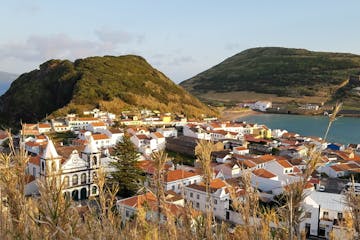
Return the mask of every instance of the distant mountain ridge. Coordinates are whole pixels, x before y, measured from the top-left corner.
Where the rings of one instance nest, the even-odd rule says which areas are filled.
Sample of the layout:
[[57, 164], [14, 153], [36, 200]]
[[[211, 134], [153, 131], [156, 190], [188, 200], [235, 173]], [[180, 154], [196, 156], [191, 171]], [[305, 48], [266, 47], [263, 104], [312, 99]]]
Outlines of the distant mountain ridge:
[[17, 124], [21, 121], [26, 122], [38, 121], [48, 115], [57, 116], [64, 115], [68, 113], [82, 113], [83, 110], [98, 107], [116, 113], [126, 109], [141, 108], [155, 109], [165, 112], [182, 113], [190, 117], [199, 117], [203, 115], [212, 115], [216, 113], [202, 103], [149, 64], [142, 57], [131, 55], [116, 57], [112, 56], [92, 57], [77, 60], [73, 62], [66, 60], [50, 60], [40, 65], [40, 69], [23, 74], [13, 82], [9, 90], [0, 97], [0, 121], [5, 125], [12, 125]]
[[224, 93], [238, 91], [250, 91], [258, 93], [271, 94], [288, 97], [317, 96], [328, 97], [329, 101], [336, 100], [340, 97], [344, 97], [354, 103], [358, 100], [341, 91], [338, 90], [345, 87], [350, 88], [355, 86], [347, 86], [349, 77], [354, 75], [356, 76], [360, 74], [360, 55], [345, 53], [317, 52], [302, 49], [271, 47], [263, 47], [249, 49], [232, 56], [215, 66], [179, 84], [197, 96], [213, 91], [213, 92]]
[[12, 81], [16, 79], [19, 76], [16, 74], [0, 71], [0, 97], [10, 86]]

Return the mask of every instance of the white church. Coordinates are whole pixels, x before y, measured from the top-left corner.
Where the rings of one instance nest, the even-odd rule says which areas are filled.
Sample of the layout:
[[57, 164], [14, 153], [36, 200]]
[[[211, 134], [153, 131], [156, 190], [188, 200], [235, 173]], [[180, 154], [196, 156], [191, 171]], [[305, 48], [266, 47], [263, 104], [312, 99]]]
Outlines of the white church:
[[[86, 199], [90, 196], [98, 196], [98, 187], [96, 183], [97, 173], [101, 166], [101, 153], [97, 147], [95, 142], [92, 136], [88, 136], [85, 146], [60, 146], [56, 148], [53, 143], [52, 140], [48, 139], [48, 143], [42, 153], [34, 157], [31, 157], [28, 166], [28, 173], [37, 178], [44, 180], [52, 176], [60, 174], [61, 176], [61, 181], [63, 185], [63, 191], [64, 195], [71, 197], [74, 201]], [[31, 192], [36, 191], [35, 187], [30, 187], [26, 193], [35, 194]], [[36, 183], [32, 183], [34, 186]]]

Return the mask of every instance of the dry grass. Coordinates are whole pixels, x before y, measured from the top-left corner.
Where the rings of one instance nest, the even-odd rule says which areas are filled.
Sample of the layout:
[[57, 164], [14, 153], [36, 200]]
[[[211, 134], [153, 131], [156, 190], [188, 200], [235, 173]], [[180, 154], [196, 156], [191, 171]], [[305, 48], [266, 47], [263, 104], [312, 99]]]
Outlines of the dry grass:
[[[0, 213], [1, 220], [0, 229], [0, 239], [149, 239], [153, 240], [168, 239], [178, 240], [187, 239], [217, 239], [221, 240], [244, 239], [304, 239], [304, 232], [300, 231], [299, 225], [302, 220], [304, 212], [301, 204], [306, 196], [305, 187], [307, 180], [316, 167], [321, 154], [312, 147], [308, 155], [307, 168], [301, 181], [289, 184], [285, 189], [284, 196], [285, 204], [275, 209], [262, 208], [259, 203], [259, 193], [252, 187], [250, 174], [245, 172], [239, 184], [245, 190], [245, 194], [239, 199], [235, 188], [228, 186], [232, 202], [233, 209], [239, 213], [243, 224], [236, 226], [233, 233], [229, 233], [227, 223], [219, 221], [214, 221], [213, 207], [209, 189], [213, 174], [210, 164], [211, 160], [210, 155], [214, 148], [214, 144], [207, 141], [200, 141], [196, 149], [196, 155], [202, 170], [204, 182], [207, 188], [208, 208], [204, 215], [200, 214], [187, 204], [180, 216], [176, 217], [172, 214], [166, 203], [163, 190], [163, 185], [167, 156], [163, 151], [152, 155], [155, 163], [155, 175], [149, 190], [153, 192], [157, 200], [156, 219], [149, 219], [147, 206], [139, 208], [133, 219], [124, 223], [115, 208], [117, 185], [107, 185], [105, 174], [101, 169], [98, 173], [97, 183], [99, 187], [99, 196], [91, 200], [94, 204], [79, 208], [76, 202], [63, 197], [62, 187], [56, 174], [47, 181], [42, 180], [38, 182], [40, 194], [39, 198], [28, 198], [24, 196], [24, 191], [26, 180], [25, 170], [28, 159], [25, 149], [15, 150], [11, 144], [11, 154], [0, 154], [0, 186], [1, 190]], [[343, 224], [347, 227], [351, 227], [358, 232], [360, 228], [360, 214], [355, 210], [360, 208], [360, 197], [350, 192], [347, 196], [349, 205], [352, 210]], [[350, 231], [348, 235], [354, 237], [354, 231]], [[275, 229], [270, 228], [271, 224]]]

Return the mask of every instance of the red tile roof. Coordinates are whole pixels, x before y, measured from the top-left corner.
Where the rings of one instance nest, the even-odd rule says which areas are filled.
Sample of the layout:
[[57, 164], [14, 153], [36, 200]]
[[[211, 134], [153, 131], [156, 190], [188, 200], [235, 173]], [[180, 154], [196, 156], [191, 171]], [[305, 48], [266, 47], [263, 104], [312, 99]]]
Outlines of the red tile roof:
[[183, 170], [174, 170], [172, 171], [168, 171], [166, 175], [165, 176], [165, 180], [166, 182], [170, 182], [179, 180], [189, 178], [196, 176], [198, 176], [198, 174], [192, 172], [188, 172]]
[[257, 170], [253, 170], [252, 173], [259, 177], [268, 178], [272, 178], [276, 177], [276, 175], [272, 173], [267, 170], [263, 169], [255, 169]]
[[43, 123], [39, 123], [38, 126], [38, 128], [51, 128], [51, 125], [49, 124]]
[[159, 132], [154, 132], [154, 135], [158, 138], [164, 138], [164, 136]]
[[286, 160], [277, 160], [276, 162], [280, 164], [283, 168], [291, 168], [294, 166], [292, 165]]
[[94, 122], [90, 124], [94, 127], [104, 127], [107, 125], [103, 122]]
[[29, 163], [39, 166], [40, 166], [40, 156], [38, 155], [34, 156], [31, 156], [29, 159]]
[[92, 135], [94, 140], [102, 140], [109, 139], [109, 137], [107, 135], [103, 134], [94, 134]]

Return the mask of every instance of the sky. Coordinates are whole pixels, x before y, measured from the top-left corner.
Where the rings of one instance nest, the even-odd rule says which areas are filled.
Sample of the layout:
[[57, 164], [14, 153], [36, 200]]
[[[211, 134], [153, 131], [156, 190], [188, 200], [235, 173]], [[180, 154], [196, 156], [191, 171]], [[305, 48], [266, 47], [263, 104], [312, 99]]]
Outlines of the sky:
[[73, 60], [90, 56], [137, 54], [143, 56], [147, 61], [177, 83], [190, 78], [235, 54], [249, 48], [271, 46], [304, 48], [315, 51], [349, 52], [360, 55], [360, 33], [358, 29], [360, 21], [360, 1], [304, 0], [300, 1], [278, 0], [249, 1], [235, 0], [216, 1], [210, 0], [69, 0], [54, 1], [44, 0], [2, 0], [0, 10], [0, 70], [18, 74], [36, 69], [42, 63], [50, 59], [68, 59]]

